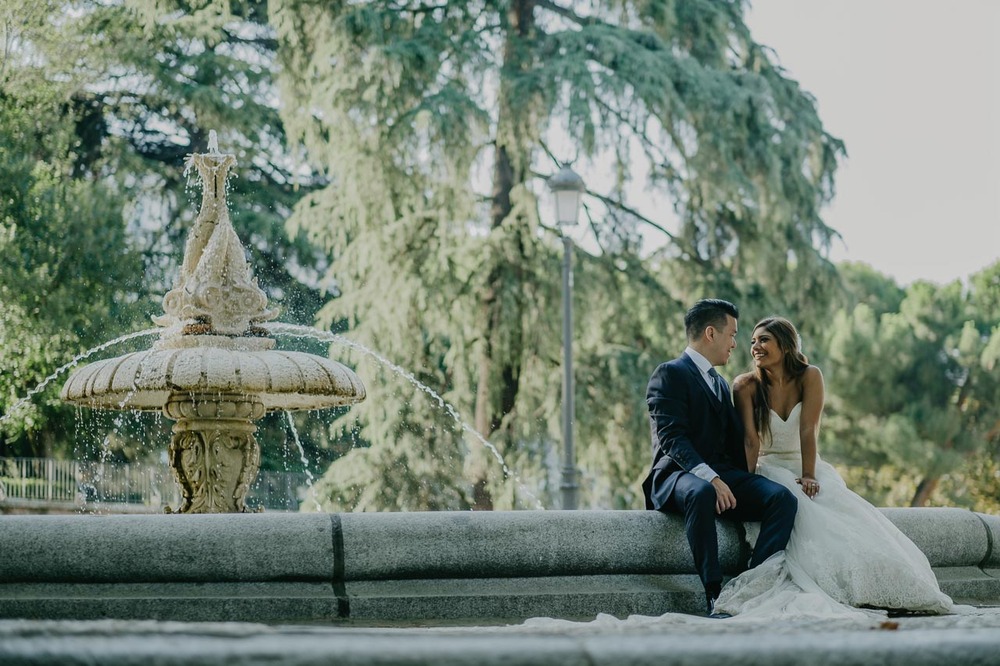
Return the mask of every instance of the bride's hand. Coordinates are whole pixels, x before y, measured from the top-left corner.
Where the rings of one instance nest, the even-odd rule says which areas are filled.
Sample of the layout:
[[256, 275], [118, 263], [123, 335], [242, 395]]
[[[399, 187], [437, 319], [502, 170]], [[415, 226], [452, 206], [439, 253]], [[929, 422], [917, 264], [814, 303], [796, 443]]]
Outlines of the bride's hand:
[[808, 497], [813, 498], [820, 492], [820, 486], [814, 477], [808, 476], [804, 476], [795, 480], [802, 486], [804, 492]]

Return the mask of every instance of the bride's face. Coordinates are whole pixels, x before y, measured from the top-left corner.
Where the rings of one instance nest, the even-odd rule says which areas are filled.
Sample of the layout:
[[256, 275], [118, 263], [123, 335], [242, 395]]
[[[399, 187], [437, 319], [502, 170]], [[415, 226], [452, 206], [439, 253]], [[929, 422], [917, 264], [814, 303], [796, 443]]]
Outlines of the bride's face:
[[774, 336], [763, 327], [759, 327], [753, 331], [751, 342], [751, 354], [754, 360], [755, 366], [763, 370], [781, 367], [783, 360], [784, 354]]

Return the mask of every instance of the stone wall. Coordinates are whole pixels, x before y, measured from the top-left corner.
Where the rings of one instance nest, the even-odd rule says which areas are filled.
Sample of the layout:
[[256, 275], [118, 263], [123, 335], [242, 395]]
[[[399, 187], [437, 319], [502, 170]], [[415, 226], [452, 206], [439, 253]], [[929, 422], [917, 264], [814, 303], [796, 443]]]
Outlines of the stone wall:
[[[393, 624], [515, 622], [536, 616], [588, 619], [599, 613], [657, 615], [669, 611], [702, 613], [704, 601], [679, 518], [646, 511], [524, 511], [351, 514], [285, 514], [98, 516], [0, 516], [0, 618], [96, 618]], [[945, 591], [958, 601], [982, 605], [1000, 603], [1000, 517], [944, 508], [883, 510], [927, 555]], [[737, 525], [719, 522], [720, 554], [725, 571], [735, 575], [749, 555]]]

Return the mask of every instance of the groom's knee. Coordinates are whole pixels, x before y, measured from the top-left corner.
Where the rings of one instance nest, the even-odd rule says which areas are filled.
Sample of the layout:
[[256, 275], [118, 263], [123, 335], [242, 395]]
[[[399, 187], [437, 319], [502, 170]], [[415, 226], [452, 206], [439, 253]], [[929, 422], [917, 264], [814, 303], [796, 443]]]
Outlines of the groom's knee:
[[714, 518], [716, 504], [717, 494], [713, 485], [698, 479], [699, 483], [692, 484], [690, 488], [686, 489], [683, 499], [684, 511], [687, 516], [692, 517], [701, 517], [710, 516]]
[[798, 501], [792, 492], [781, 485], [778, 490], [773, 494], [769, 503], [772, 509], [772, 513], [788, 521], [793, 521], [797, 511], [798, 505]]
[[706, 511], [714, 513], [716, 507], [717, 493], [713, 485], [709, 483], [702, 483], [692, 494], [692, 501], [698, 510], [702, 512]]

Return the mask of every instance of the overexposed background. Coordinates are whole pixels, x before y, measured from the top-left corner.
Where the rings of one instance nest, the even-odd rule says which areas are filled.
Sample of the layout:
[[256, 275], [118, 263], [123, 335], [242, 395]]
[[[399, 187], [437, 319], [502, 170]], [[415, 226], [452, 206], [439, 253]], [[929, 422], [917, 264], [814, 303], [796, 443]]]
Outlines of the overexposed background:
[[753, 0], [747, 19], [755, 40], [774, 49], [787, 73], [816, 98], [826, 130], [846, 142], [848, 157], [837, 173], [837, 195], [823, 219], [844, 237], [833, 249], [832, 259], [863, 261], [905, 285], [919, 278], [941, 283], [969, 276], [1000, 258], [1000, 2], [992, 0]]

